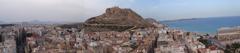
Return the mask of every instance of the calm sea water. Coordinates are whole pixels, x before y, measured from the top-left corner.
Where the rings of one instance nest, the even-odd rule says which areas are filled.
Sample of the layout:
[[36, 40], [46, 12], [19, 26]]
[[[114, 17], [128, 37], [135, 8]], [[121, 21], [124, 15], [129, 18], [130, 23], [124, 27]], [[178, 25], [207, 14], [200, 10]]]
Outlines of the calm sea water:
[[237, 16], [233, 17], [227, 17], [211, 18], [207, 18], [193, 19], [185, 20], [169, 21], [162, 21], [161, 23], [168, 25], [168, 27], [173, 28], [182, 29], [186, 31], [191, 31], [195, 32], [204, 33], [216, 34], [217, 30], [218, 29], [222, 27], [227, 27], [240, 26], [240, 16]]

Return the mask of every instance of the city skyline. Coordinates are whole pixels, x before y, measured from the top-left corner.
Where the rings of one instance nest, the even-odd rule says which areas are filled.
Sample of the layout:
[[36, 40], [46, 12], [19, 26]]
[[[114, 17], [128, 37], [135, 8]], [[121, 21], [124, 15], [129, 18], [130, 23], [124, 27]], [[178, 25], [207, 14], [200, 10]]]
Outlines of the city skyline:
[[151, 0], [153, 1], [145, 0], [90, 0], [39, 0], [1, 0], [0, 3], [0, 21], [7, 22], [13, 22], [30, 21], [34, 20], [47, 21], [54, 21], [61, 22], [59, 21], [76, 22], [80, 22], [84, 21], [89, 18], [102, 14], [105, 10], [107, 8], [115, 6], [118, 6], [122, 8], [130, 8], [132, 9], [143, 17], [146, 18], [154, 18], [158, 20], [170, 20], [177, 19], [198, 18], [214, 17], [229, 16], [240, 16], [240, 8], [238, 2], [240, 2], [240, 1], [234, 0], [186, 0], [182, 1], [178, 0]]

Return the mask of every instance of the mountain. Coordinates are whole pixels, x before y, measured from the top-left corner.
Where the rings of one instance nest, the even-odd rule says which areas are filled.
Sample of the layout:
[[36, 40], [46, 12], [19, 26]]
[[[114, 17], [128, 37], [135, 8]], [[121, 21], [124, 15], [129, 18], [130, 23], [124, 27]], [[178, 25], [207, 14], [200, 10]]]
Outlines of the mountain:
[[[26, 21], [25, 23], [34, 24], [52, 24], [52, 22], [46, 21], [34, 20], [30, 21]], [[24, 23], [24, 22], [23, 21], [23, 23]]]
[[240, 18], [240, 16], [224, 16], [220, 17], [212, 17], [198, 18], [190, 18], [180, 19], [170, 20], [158, 21], [161, 22], [173, 22], [182, 21], [186, 21], [199, 20], [209, 20], [213, 21], [227, 19], [227, 20], [230, 19], [236, 19]]
[[145, 21], [152, 23], [159, 23], [159, 24], [161, 23], [156, 20], [152, 18], [145, 18]]
[[93, 32], [104, 31], [122, 31], [134, 29], [139, 28], [155, 27], [153, 26], [155, 25], [151, 23], [142, 18], [142, 17], [132, 10], [131, 9], [123, 8], [115, 7], [111, 7], [113, 8], [107, 8], [105, 13], [104, 13], [101, 15], [94, 17], [91, 18], [85, 21], [85, 28], [84, 26], [85, 31]]
[[1, 21], [0, 22], [0, 27], [5, 27], [14, 26], [16, 24], [9, 24], [5, 22]]
[[6, 24], [63, 24], [74, 23], [72, 22], [60, 22], [48, 21], [35, 20], [30, 20], [32, 21], [27, 21], [15, 22], [9, 22]]
[[127, 8], [111, 7], [113, 8], [107, 8], [105, 13], [101, 15], [94, 17], [91, 18], [85, 21], [85, 23], [90, 24], [107, 24], [122, 25], [130, 25], [140, 27], [148, 27], [153, 26], [153, 25], [144, 20], [142, 17], [132, 10]]
[[142, 18], [142, 17], [132, 10], [127, 8], [111, 7], [113, 8], [107, 8], [105, 12], [101, 15], [95, 17], [91, 17], [91, 18], [86, 20], [85, 22], [81, 23], [66, 24], [59, 26], [65, 28], [69, 28], [73, 27], [75, 28], [84, 29], [85, 32], [91, 32], [108, 31], [124, 31], [133, 29], [140, 28], [155, 27], [155, 25]]

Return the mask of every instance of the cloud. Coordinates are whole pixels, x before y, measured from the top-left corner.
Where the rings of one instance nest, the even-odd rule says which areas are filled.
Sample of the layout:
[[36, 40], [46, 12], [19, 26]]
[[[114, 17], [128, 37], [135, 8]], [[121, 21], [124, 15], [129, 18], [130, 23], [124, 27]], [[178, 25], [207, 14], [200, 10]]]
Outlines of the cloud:
[[216, 16], [239, 16], [240, 12], [239, 1], [233, 0], [235, 1], [225, 0], [192, 0], [190, 1], [186, 0], [182, 1], [178, 0], [149, 0], [0, 0], [0, 20], [9, 21], [7, 22], [26, 21], [34, 20], [55, 21], [83, 21], [91, 17], [99, 15], [105, 12], [105, 9], [114, 6], [119, 6], [123, 8], [130, 8], [132, 9], [144, 17], [150, 17], [155, 18], [161, 20], [177, 19], [186, 18], [205, 17]]
[[1, 20], [4, 19], [8, 21], [23, 21], [36, 20], [40, 20], [57, 21], [83, 21], [88, 18], [92, 16], [95, 16], [100, 14], [103, 13], [105, 8], [113, 6], [113, 0], [0, 0], [0, 16]]

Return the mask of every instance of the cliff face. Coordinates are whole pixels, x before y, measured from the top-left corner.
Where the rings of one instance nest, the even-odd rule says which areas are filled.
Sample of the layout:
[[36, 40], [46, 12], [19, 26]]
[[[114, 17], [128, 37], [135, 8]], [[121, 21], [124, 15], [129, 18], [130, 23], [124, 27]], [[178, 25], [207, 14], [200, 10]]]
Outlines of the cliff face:
[[143, 27], [148, 27], [153, 25], [147, 22], [139, 15], [135, 12], [130, 9], [124, 9], [117, 7], [113, 7], [111, 8], [107, 8], [105, 13], [99, 16], [93, 17], [89, 19], [86, 21], [85, 22], [85, 23], [90, 24], [107, 24], [122, 25], [129, 25]]
[[139, 15], [135, 12], [130, 9], [125, 8], [113, 7], [111, 8], [107, 8], [105, 13], [104, 13], [101, 15], [94, 17], [91, 18], [87, 20], [83, 23], [70, 24], [66, 25], [62, 25], [61, 27], [66, 28], [73, 28], [71, 27], [76, 28], [83, 29], [87, 32], [91, 32], [108, 31], [123, 31], [139, 28], [145, 28], [152, 27], [156, 27], [152, 22], [148, 22], [150, 21], [144, 19]]

